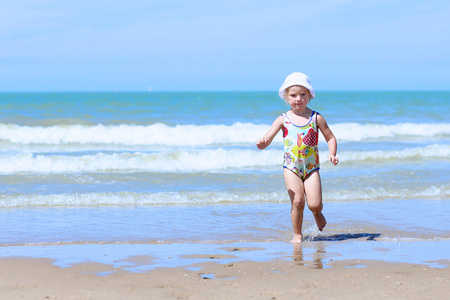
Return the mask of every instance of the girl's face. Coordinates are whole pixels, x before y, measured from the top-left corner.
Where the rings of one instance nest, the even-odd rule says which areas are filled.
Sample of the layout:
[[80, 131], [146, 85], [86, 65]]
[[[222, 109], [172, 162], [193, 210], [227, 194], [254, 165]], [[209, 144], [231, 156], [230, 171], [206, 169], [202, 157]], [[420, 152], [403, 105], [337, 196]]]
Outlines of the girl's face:
[[286, 99], [288, 104], [290, 105], [293, 110], [303, 109], [306, 108], [307, 104], [309, 103], [310, 97], [310, 93], [308, 89], [302, 86], [295, 85], [287, 89], [286, 95], [287, 99]]

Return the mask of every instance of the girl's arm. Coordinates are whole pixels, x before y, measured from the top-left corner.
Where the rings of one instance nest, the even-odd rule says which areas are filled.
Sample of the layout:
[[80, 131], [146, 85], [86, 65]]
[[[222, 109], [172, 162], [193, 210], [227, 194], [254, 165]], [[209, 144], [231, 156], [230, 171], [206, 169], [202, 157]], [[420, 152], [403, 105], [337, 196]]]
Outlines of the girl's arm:
[[271, 127], [267, 133], [260, 139], [258, 140], [256, 144], [258, 148], [262, 150], [269, 146], [274, 138], [281, 129], [282, 129], [283, 125], [283, 117], [279, 116], [273, 123]]
[[336, 155], [337, 151], [337, 142], [335, 137], [333, 133], [329, 127], [326, 121], [322, 115], [318, 114], [317, 117], [317, 121], [318, 127], [322, 133], [328, 145], [329, 150], [329, 154], [328, 157], [329, 161], [336, 165], [339, 163], [339, 159]]

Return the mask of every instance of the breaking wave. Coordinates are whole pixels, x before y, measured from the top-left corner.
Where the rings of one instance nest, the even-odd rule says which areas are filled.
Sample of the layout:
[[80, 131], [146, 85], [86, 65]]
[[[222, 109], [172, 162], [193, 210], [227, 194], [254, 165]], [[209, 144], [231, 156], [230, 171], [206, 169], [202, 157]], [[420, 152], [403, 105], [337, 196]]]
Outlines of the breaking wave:
[[[151, 153], [136, 152], [130, 153], [100, 153], [81, 155], [43, 154], [23, 153], [0, 156], [0, 173], [6, 174], [23, 173], [62, 173], [85, 172], [103, 172], [107, 171], [126, 172], [140, 171], [157, 172], [173, 172], [178, 171], [187, 172], [216, 171], [234, 169], [259, 167], [282, 166], [282, 150], [274, 147], [265, 151], [244, 149], [226, 149], [222, 148], [208, 149], [179, 150]], [[392, 151], [381, 150], [369, 151], [346, 151], [339, 153], [341, 163], [362, 162], [375, 163], [390, 160], [418, 159], [427, 158], [447, 160], [450, 158], [450, 145], [437, 145]], [[326, 163], [328, 157], [324, 154], [320, 156], [321, 164]]]
[[[137, 145], [164, 146], [193, 146], [253, 143], [269, 129], [270, 125], [266, 125], [247, 123], [236, 123], [232, 125], [184, 125], [170, 126], [160, 123], [146, 126], [140, 125], [104, 125], [100, 124], [95, 126], [79, 125], [29, 126], [22, 126], [14, 124], [0, 124], [0, 142], [6, 142], [26, 145], [33, 144], [54, 145], [77, 144], [124, 145], [133, 146]], [[441, 124], [433, 123], [423, 124], [405, 123], [389, 125], [377, 124], [340, 123], [331, 126], [339, 141], [359, 141], [375, 139], [390, 139], [450, 136], [450, 123]], [[277, 140], [281, 141], [281, 135], [277, 135]]]
[[[160, 205], [186, 205], [209, 204], [246, 203], [264, 203], [289, 202], [288, 197], [284, 189], [279, 189], [281, 190], [269, 193], [253, 192], [198, 191], [165, 192], [151, 193], [121, 192], [89, 193], [51, 194], [50, 195], [34, 194], [13, 194], [0, 196], [0, 208], [25, 207], [65, 207], [86, 206], [90, 207], [107, 206], [125, 206]], [[324, 201], [344, 201], [367, 200], [402, 199], [431, 199], [448, 198], [450, 195], [450, 186], [437, 186], [431, 185], [422, 187], [408, 189], [382, 188], [338, 190], [325, 192], [323, 195]]]

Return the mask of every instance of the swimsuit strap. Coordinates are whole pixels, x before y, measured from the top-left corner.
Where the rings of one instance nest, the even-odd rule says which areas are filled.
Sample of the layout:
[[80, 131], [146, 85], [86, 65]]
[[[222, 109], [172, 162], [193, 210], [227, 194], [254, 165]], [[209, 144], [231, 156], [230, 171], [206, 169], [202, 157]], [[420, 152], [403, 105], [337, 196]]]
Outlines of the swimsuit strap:
[[310, 118], [309, 118], [307, 123], [303, 125], [297, 125], [292, 122], [287, 114], [287, 112], [280, 114], [282, 115], [284, 119], [284, 120], [285, 125], [288, 121], [288, 123], [293, 125], [296, 127], [302, 127], [306, 126], [311, 123], [315, 123], [317, 128], [317, 115], [320, 114], [316, 111], [312, 111]]
[[317, 133], [318, 131], [317, 116], [320, 114], [316, 111], [313, 111], [312, 120], [310, 121], [316, 125], [314, 126]]

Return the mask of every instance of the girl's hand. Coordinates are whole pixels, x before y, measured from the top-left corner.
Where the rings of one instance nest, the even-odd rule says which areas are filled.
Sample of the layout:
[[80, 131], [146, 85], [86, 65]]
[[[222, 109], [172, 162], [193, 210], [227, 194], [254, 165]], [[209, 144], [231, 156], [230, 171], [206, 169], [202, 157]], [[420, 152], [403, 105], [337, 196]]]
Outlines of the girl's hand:
[[256, 146], [261, 150], [267, 148], [271, 143], [274, 138], [277, 134], [282, 128], [284, 123], [284, 119], [282, 115], [280, 115], [273, 123], [271, 127], [267, 133], [260, 139], [256, 142]]
[[269, 139], [265, 138], [261, 138], [263, 139], [258, 140], [256, 144], [257, 148], [263, 150], [261, 149], [265, 149], [268, 145], [269, 147], [270, 142]]
[[330, 162], [334, 164], [335, 165], [337, 165], [339, 162], [339, 158], [334, 155], [330, 154], [328, 156]]

